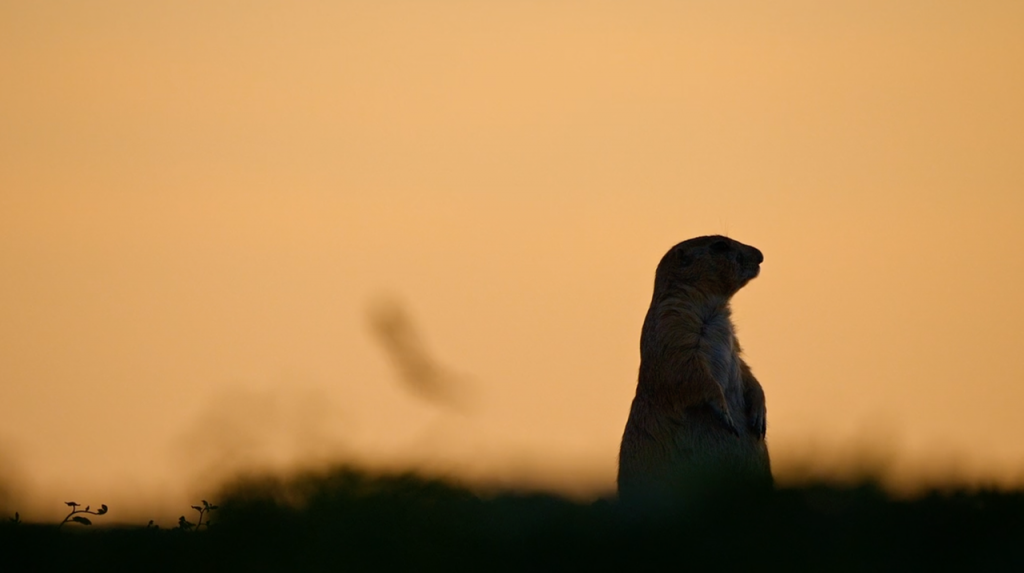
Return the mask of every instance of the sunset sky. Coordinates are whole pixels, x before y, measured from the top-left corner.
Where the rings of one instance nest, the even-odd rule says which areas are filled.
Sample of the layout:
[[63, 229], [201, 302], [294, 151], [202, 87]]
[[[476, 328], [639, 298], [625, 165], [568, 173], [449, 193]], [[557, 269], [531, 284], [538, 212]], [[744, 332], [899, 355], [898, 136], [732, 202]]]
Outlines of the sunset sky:
[[[59, 516], [65, 500], [111, 505], [111, 520], [173, 519], [235, 471], [352, 461], [373, 467], [412, 468], [478, 482], [532, 485], [584, 496], [613, 491], [618, 445], [636, 384], [639, 333], [658, 260], [673, 243], [702, 234], [725, 234], [763, 250], [762, 274], [734, 298], [734, 318], [745, 355], [768, 395], [768, 441], [779, 481], [797, 479], [802, 469], [840, 476], [863, 449], [890, 461], [902, 485], [940, 480], [1024, 485], [1024, 3], [1012, 1], [549, 2], [545, 1], [73, 2], [0, 0], [0, 509], [43, 521]], [[446, 389], [439, 398], [422, 389], [431, 383]]]

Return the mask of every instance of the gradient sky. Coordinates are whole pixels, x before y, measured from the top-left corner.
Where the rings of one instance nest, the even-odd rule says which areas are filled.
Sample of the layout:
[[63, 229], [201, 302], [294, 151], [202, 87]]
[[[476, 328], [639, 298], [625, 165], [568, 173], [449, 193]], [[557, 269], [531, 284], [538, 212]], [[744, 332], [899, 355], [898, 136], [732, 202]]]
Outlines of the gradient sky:
[[[639, 333], [658, 259], [675, 242], [706, 233], [725, 233], [766, 253], [762, 273], [733, 302], [739, 337], [768, 397], [770, 446], [780, 479], [796, 479], [802, 463], [840, 473], [862, 449], [885, 458], [906, 483], [937, 478], [1024, 484], [1024, 333], [1024, 4], [1015, 1], [659, 2], [65, 2], [0, 0], [0, 485], [0, 504], [50, 520], [68, 499], [109, 506], [123, 518], [175, 517], [233, 470], [345, 459], [378, 466], [416, 467], [475, 480], [530, 483], [583, 494], [612, 489], [619, 440], [636, 383]], [[416, 380], [382, 333], [381, 308], [399, 316], [430, 374]], [[416, 391], [418, 384], [450, 384], [458, 406]]]

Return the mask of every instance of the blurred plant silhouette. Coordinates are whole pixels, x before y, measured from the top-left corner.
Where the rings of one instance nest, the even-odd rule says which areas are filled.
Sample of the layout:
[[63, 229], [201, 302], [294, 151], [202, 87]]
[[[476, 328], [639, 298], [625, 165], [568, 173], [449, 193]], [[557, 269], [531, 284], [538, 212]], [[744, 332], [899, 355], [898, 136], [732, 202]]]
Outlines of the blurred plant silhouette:
[[437, 405], [458, 410], [467, 410], [471, 404], [471, 389], [465, 379], [455, 375], [436, 361], [429, 353], [407, 310], [393, 298], [379, 301], [370, 307], [369, 318], [371, 330], [384, 348], [398, 372], [400, 380], [408, 391], [422, 399]]

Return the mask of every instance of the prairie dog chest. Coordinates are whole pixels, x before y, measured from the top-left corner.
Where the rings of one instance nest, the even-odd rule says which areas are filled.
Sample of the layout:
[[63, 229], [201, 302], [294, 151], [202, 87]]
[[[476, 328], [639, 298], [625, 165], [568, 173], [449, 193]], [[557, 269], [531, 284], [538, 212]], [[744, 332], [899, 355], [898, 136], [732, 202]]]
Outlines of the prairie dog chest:
[[704, 324], [701, 340], [701, 352], [716, 382], [720, 385], [727, 395], [741, 389], [741, 373], [736, 341], [733, 326], [728, 316], [716, 315]]

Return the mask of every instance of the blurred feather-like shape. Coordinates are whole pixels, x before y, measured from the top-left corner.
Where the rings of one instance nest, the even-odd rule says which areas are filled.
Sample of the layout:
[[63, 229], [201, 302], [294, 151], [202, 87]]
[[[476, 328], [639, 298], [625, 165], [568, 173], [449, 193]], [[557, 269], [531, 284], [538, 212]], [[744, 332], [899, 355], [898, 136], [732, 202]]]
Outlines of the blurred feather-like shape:
[[430, 355], [409, 314], [401, 304], [390, 299], [371, 306], [369, 316], [371, 330], [381, 344], [397, 371], [404, 388], [419, 397], [434, 404], [463, 411], [469, 406], [471, 389], [464, 379], [441, 365]]

